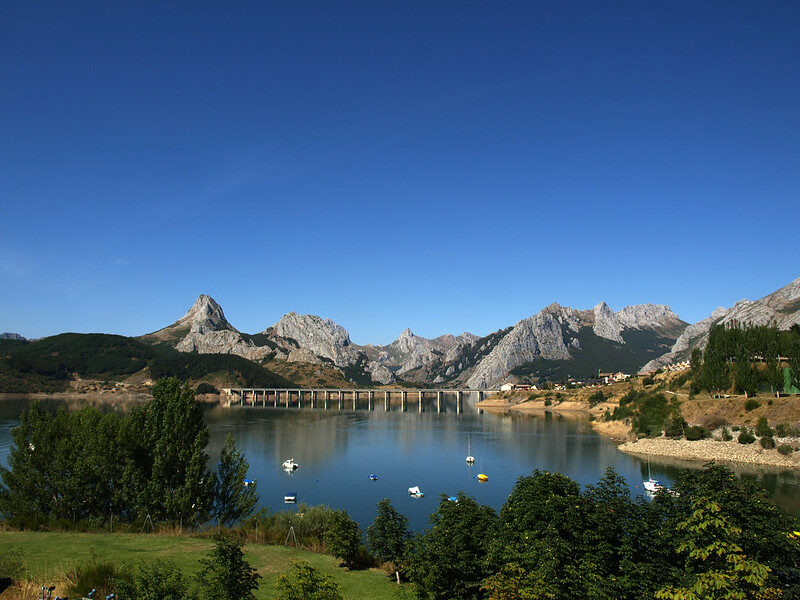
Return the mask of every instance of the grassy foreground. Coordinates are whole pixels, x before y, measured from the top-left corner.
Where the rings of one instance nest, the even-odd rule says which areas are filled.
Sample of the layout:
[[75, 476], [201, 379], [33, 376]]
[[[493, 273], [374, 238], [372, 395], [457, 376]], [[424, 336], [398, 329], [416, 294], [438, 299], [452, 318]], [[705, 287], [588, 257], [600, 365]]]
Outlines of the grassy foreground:
[[[171, 560], [187, 574], [193, 574], [198, 567], [199, 561], [214, 544], [211, 540], [184, 536], [144, 535], [117, 533], [84, 533], [0, 531], [0, 548], [6, 550], [14, 548], [21, 550], [27, 571], [27, 579], [36, 586], [45, 584], [58, 586], [55, 593], [63, 592], [65, 574], [73, 565], [93, 558], [119, 565], [132, 565], [138, 561]], [[347, 599], [373, 599], [377, 600], [411, 598], [413, 594], [409, 586], [398, 587], [387, 573], [376, 569], [351, 571], [338, 567], [339, 561], [332, 557], [294, 548], [256, 544], [246, 544], [244, 549], [247, 560], [256, 567], [262, 578], [256, 597], [260, 599], [270, 599], [276, 595], [275, 584], [278, 576], [290, 569], [293, 560], [304, 560], [322, 572], [331, 575], [341, 587], [342, 596]]]

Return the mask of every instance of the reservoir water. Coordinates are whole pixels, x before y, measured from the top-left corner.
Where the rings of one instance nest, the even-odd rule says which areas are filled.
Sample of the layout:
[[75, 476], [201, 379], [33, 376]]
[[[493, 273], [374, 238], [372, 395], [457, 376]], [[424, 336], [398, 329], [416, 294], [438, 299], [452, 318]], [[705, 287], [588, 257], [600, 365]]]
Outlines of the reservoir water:
[[[299, 505], [283, 504], [286, 492], [297, 492], [298, 503], [326, 505], [347, 510], [363, 527], [373, 520], [377, 501], [386, 497], [409, 518], [412, 529], [423, 529], [438, 503], [439, 494], [454, 495], [460, 490], [499, 510], [518, 478], [536, 469], [562, 473], [584, 485], [596, 483], [607, 467], [612, 467], [628, 481], [633, 495], [643, 495], [642, 479], [647, 477], [647, 462], [617, 450], [615, 443], [595, 433], [587, 421], [547, 412], [531, 415], [516, 413], [489, 414], [467, 405], [463, 414], [424, 412], [371, 411], [307, 410], [217, 406], [205, 412], [212, 435], [208, 450], [213, 467], [228, 432], [232, 433], [251, 464], [249, 476], [257, 481], [261, 504], [271, 510], [298, 510]], [[735, 467], [740, 476], [753, 478], [770, 493], [775, 502], [794, 512], [800, 512], [800, 480], [796, 473]], [[5, 465], [11, 445], [11, 430], [28, 401], [24, 399], [7, 399], [0, 402], [0, 464]], [[670, 484], [682, 467], [698, 468], [699, 464], [651, 461], [652, 475]], [[284, 471], [280, 463], [292, 457], [301, 467], [291, 474]], [[426, 496], [412, 499], [406, 490], [417, 484]], [[124, 410], [124, 404], [101, 404], [104, 410]], [[476, 460], [473, 466], [465, 464], [468, 445]], [[42, 406], [54, 409], [65, 402], [43, 401]], [[489, 482], [478, 482], [477, 473], [488, 474]], [[370, 473], [378, 474], [378, 481], [369, 481]]]

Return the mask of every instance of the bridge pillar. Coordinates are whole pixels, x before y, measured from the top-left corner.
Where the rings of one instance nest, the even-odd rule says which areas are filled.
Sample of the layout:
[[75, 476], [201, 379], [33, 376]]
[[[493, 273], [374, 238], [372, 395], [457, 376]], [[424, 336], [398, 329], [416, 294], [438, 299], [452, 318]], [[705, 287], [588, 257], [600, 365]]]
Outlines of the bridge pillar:
[[419, 390], [418, 395], [419, 407], [418, 409], [419, 413], [423, 413], [423, 392]]
[[340, 389], [338, 392], [338, 409], [341, 410], [342, 408], [342, 392]]
[[353, 410], [356, 410], [357, 406], [357, 402], [358, 392], [357, 390], [353, 390]]
[[316, 394], [316, 390], [312, 390], [311, 393], [311, 408], [313, 409], [315, 408]]
[[442, 393], [441, 391], [437, 391], [437, 413], [441, 413], [441, 407]]
[[456, 406], [457, 410], [456, 412], [460, 414], [461, 413], [462, 403], [462, 393], [460, 390], [456, 392]]
[[478, 402], [481, 402], [483, 399], [483, 393], [482, 391], [478, 391]]
[[406, 410], [406, 406], [407, 392], [405, 391], [401, 391], [401, 412], [405, 412]]
[[324, 409], [327, 410], [329, 406], [328, 405], [330, 397], [330, 392], [327, 390], [325, 390], [324, 395]]
[[368, 392], [368, 411], [372, 411], [374, 407], [373, 404], [374, 393], [371, 389]]
[[387, 389], [384, 392], [384, 406], [385, 412], [389, 411], [390, 403], [389, 401], [390, 397], [390, 393]]

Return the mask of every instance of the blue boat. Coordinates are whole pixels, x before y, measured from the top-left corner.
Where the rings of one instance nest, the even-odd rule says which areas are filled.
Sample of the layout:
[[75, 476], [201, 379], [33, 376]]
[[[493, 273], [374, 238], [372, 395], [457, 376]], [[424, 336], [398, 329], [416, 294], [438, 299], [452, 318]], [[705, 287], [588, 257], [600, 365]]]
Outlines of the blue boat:
[[375, 481], [378, 480], [378, 475], [373, 473], [371, 473], [370, 475], [369, 473], [369, 478], [371, 481]]

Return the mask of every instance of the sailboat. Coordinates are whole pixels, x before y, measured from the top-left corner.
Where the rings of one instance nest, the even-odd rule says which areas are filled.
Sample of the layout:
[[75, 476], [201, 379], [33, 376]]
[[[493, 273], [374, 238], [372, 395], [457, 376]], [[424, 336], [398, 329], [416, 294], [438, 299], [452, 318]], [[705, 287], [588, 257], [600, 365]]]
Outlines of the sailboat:
[[670, 491], [658, 480], [653, 478], [651, 474], [649, 460], [648, 462], [648, 479], [643, 481], [643, 485], [646, 491], [652, 494], [654, 494], [662, 490]]
[[475, 458], [471, 455], [470, 442], [470, 438], [468, 435], [468, 450], [466, 458], [466, 463], [471, 465], [475, 463]]

